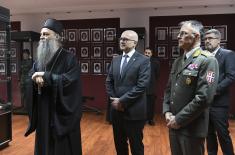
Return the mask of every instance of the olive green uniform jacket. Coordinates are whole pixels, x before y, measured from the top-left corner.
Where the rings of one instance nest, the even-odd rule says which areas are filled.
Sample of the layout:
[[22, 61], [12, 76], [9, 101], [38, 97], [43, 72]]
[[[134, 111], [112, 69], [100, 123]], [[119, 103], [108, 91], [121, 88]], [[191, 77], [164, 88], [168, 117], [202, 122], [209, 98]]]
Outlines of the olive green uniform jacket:
[[206, 137], [208, 129], [209, 114], [208, 107], [211, 102], [213, 98], [215, 93], [219, 75], [218, 63], [214, 56], [208, 52], [203, 50], [199, 48], [187, 59], [183, 63], [183, 56], [176, 59], [172, 66], [166, 90], [165, 91], [163, 105], [163, 115], [167, 112], [171, 112], [175, 117], [176, 121], [181, 127], [178, 129], [170, 129], [176, 132], [187, 136], [198, 137]]

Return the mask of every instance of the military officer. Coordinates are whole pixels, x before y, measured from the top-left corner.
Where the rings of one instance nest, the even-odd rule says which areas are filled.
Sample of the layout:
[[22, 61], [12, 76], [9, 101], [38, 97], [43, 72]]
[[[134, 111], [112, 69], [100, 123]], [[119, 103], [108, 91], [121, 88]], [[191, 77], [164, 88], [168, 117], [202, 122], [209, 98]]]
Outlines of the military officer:
[[163, 110], [169, 131], [170, 144], [172, 155], [204, 155], [204, 142], [207, 135], [209, 115], [208, 108], [209, 104], [212, 100], [216, 89], [219, 74], [217, 61], [208, 51], [203, 51], [200, 47], [203, 26], [200, 22], [192, 20], [180, 23], [181, 28], [178, 37], [178, 43], [180, 48], [184, 51], [184, 55], [176, 59], [172, 66], [167, 87], [165, 91], [163, 105]]

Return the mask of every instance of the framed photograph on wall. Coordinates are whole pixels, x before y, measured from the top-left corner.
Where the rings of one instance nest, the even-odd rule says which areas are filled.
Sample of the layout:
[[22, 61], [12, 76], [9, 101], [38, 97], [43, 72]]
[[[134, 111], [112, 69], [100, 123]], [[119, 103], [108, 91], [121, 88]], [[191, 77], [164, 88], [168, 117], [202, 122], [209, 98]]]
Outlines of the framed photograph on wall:
[[90, 29], [79, 29], [79, 40], [83, 42], [87, 42], [90, 41]]
[[87, 61], [82, 60], [80, 63], [80, 67], [82, 67], [80, 69], [82, 74], [88, 74], [90, 71], [89, 67], [90, 69], [90, 61], [87, 60]]
[[180, 27], [176, 26], [175, 27], [171, 27], [169, 28], [170, 30], [171, 41], [178, 41], [178, 38], [177, 37], [179, 33], [180, 29]]
[[116, 28], [105, 28], [104, 31], [104, 41], [107, 42], [115, 42], [116, 40]]
[[6, 69], [5, 62], [0, 62], [0, 73], [5, 73]]
[[112, 58], [114, 53], [115, 53], [115, 47], [114, 46], [110, 46], [109, 45], [105, 46], [105, 50], [104, 48], [105, 53], [105, 57], [108, 58]]
[[0, 43], [5, 43], [6, 41], [6, 32], [4, 31], [0, 31]]
[[67, 34], [66, 36], [67, 32], [66, 34], [67, 30], [66, 29], [62, 29], [64, 30], [61, 32], [62, 41], [66, 40], [67, 38]]
[[109, 70], [109, 68], [111, 64], [111, 60], [104, 60], [104, 74], [107, 74]]
[[102, 61], [94, 61], [96, 60], [92, 61], [92, 73], [95, 74], [102, 74], [103, 68]]
[[76, 40], [77, 36], [76, 38], [77, 34], [77, 30], [75, 29], [67, 29], [68, 41], [71, 42], [75, 42], [77, 39]]
[[11, 72], [12, 73], [16, 73], [17, 69], [16, 63], [15, 62], [10, 64]]
[[0, 46], [0, 59], [4, 59], [5, 57], [5, 48]]
[[204, 32], [206, 32], [211, 29], [212, 29], [212, 26], [204, 26]]
[[84, 46], [80, 47], [80, 57], [83, 58], [89, 58], [89, 46]]
[[225, 43], [220, 43], [220, 47], [226, 49], [227, 48], [227, 44]]
[[92, 51], [91, 58], [97, 58], [95, 59], [99, 58], [102, 58], [102, 52], [103, 54], [102, 50], [103, 52], [102, 45], [95, 45], [93, 46], [92, 47]]
[[14, 47], [12, 47], [10, 53], [10, 54], [12, 58], [16, 58], [16, 48]]
[[91, 41], [94, 42], [103, 42], [103, 29], [98, 28], [100, 29], [91, 29]]
[[168, 58], [167, 53], [167, 45], [155, 45], [155, 51], [158, 58], [168, 59], [166, 58]]
[[227, 41], [227, 25], [219, 25], [217, 26], [213, 26], [213, 28], [218, 30], [219, 32], [220, 30], [221, 36], [221, 41]]
[[69, 47], [69, 52], [75, 55], [76, 55], [76, 47]]
[[155, 27], [155, 35], [156, 41], [167, 41], [168, 37], [167, 39], [168, 33], [168, 27]]
[[176, 45], [175, 45], [171, 47], [171, 57], [174, 59], [180, 56], [180, 48]]

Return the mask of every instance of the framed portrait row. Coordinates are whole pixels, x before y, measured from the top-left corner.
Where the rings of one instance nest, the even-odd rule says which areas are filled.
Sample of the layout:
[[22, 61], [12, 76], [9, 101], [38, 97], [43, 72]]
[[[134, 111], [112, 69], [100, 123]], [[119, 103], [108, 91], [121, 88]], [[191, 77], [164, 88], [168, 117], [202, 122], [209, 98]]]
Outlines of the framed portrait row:
[[175, 59], [180, 56], [182, 52], [181, 51], [177, 44], [174, 44], [168, 47], [168, 45], [166, 44], [156, 44], [155, 47], [155, 53], [157, 54], [155, 54], [158, 58], [162, 59], [166, 59], [170, 58], [171, 59]]
[[76, 55], [82, 59], [99, 59], [108, 58], [112, 58], [114, 53], [117, 53], [117, 49], [116, 45], [112, 44], [108, 44], [102, 45], [104, 44], [95, 44], [91, 45], [89, 44], [85, 44], [78, 47], [70, 47], [68, 48], [69, 52], [74, 53], [72, 54]]
[[81, 60], [80, 63], [80, 69], [82, 74], [94, 74], [98, 75], [107, 74], [108, 72], [111, 61], [112, 60]]
[[[4, 61], [0, 61], [0, 72], [1, 74], [5, 74], [6, 72], [6, 62]], [[11, 72], [12, 73], [16, 73], [17, 71], [17, 66], [16, 62], [11, 62], [10, 66]]]
[[66, 39], [70, 42], [94, 42], [98, 43], [109, 42], [114, 43], [117, 41], [116, 34], [116, 28], [94, 28], [92, 29], [67, 29], [63, 30], [61, 36], [62, 34], [62, 39]]
[[[5, 47], [0, 45], [0, 59], [6, 59], [6, 53], [7, 51]], [[16, 53], [16, 48], [14, 47], [13, 46], [10, 50], [10, 57], [12, 58], [16, 58], [17, 52]]]

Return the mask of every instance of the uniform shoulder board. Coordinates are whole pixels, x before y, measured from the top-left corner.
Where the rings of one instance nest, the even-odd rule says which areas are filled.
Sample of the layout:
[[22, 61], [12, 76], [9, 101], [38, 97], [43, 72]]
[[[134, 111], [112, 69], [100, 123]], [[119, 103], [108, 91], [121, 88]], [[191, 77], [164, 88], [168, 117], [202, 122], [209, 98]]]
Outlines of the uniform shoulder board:
[[202, 50], [201, 54], [207, 57], [209, 57], [213, 56], [213, 54], [206, 50]]

